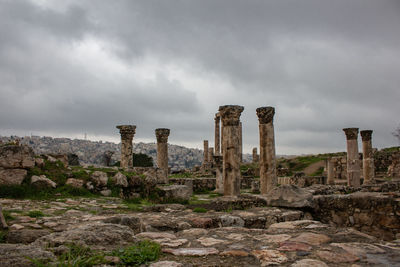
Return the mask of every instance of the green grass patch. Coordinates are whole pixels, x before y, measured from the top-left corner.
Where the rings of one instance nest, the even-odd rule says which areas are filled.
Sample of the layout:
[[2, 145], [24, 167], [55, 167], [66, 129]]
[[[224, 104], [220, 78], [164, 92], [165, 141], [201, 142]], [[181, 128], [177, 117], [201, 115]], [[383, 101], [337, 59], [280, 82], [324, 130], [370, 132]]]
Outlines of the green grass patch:
[[310, 176], [322, 176], [323, 175], [324, 167], [320, 167], [317, 171], [311, 174]]
[[161, 252], [161, 248], [159, 244], [148, 240], [144, 240], [135, 245], [113, 251], [113, 256], [119, 257], [121, 261], [124, 265], [133, 266], [138, 266], [142, 264], [145, 264], [149, 262], [157, 260], [159, 257]]
[[214, 193], [210, 193], [209, 195], [209, 198], [214, 198], [218, 197], [223, 196], [223, 194], [212, 192]]
[[193, 212], [200, 213], [206, 213], [208, 210], [205, 208], [199, 207], [197, 207], [193, 209]]
[[0, 186], [0, 198], [26, 199], [45, 200], [57, 198], [70, 197], [94, 197], [98, 196], [94, 194], [88, 190], [84, 188], [77, 188], [67, 185], [60, 186], [54, 189], [53, 188], [43, 189], [39, 189], [31, 186], [28, 184], [24, 183], [21, 185], [14, 185]]
[[37, 218], [44, 217], [45, 215], [42, 211], [36, 210], [31, 210], [33, 211], [29, 211], [27, 215], [32, 218]]
[[41, 260], [34, 259], [28, 258], [36, 267], [55, 267], [53, 266], [62, 267], [90, 267], [95, 266], [106, 263], [106, 261], [102, 253], [92, 251], [90, 248], [75, 244], [67, 245], [69, 249], [68, 251], [59, 256], [56, 263], [49, 263], [45, 261]]
[[198, 196], [194, 195], [193, 195], [189, 201], [189, 203], [187, 204], [192, 205], [197, 205], [206, 204], [210, 203], [211, 200], [207, 200], [199, 199]]
[[7, 231], [5, 230], [0, 230], [0, 243], [5, 243], [6, 241]]
[[169, 178], [192, 178], [193, 176], [193, 174], [185, 172], [186, 173], [178, 173], [169, 175]]
[[3, 211], [3, 215], [6, 221], [7, 222], [15, 219], [15, 217], [11, 215], [12, 211], [10, 210], [3, 210], [2, 213]]

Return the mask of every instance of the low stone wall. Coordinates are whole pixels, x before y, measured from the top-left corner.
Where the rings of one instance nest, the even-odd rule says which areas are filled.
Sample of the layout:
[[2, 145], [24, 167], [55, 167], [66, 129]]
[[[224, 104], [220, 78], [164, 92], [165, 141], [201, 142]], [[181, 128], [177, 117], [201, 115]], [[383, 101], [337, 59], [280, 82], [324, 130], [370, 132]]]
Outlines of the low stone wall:
[[188, 184], [188, 182], [192, 181], [193, 183], [193, 191], [196, 192], [202, 192], [211, 191], [215, 189], [216, 185], [216, 178], [171, 178], [170, 177], [169, 182], [173, 184], [184, 185]]
[[326, 184], [326, 177], [324, 176], [293, 176], [291, 177], [278, 177], [278, 184], [282, 185], [289, 184], [296, 185], [300, 187], [306, 187], [311, 186], [315, 184]]
[[241, 189], [250, 189], [252, 184], [252, 182], [254, 179], [254, 177], [250, 176], [242, 176], [241, 181]]
[[350, 226], [374, 236], [388, 240], [396, 239], [396, 234], [400, 233], [400, 193], [357, 192], [355, 193], [344, 195], [320, 195], [312, 197], [316, 205], [313, 211], [313, 217], [325, 223], [332, 223], [338, 226]]

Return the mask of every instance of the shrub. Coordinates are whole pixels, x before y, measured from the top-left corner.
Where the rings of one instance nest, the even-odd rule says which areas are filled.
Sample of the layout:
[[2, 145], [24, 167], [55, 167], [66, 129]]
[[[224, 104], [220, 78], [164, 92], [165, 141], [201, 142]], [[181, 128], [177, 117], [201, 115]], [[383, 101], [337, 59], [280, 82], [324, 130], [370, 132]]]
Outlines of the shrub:
[[140, 154], [142, 153], [137, 154], [133, 153], [133, 167], [153, 167], [153, 161], [152, 157], [149, 156], [145, 154]]
[[154, 261], [158, 259], [161, 251], [161, 248], [159, 244], [148, 240], [140, 241], [137, 245], [130, 246], [122, 249], [116, 250], [112, 254], [119, 257], [123, 264], [128, 265], [133, 265], [135, 266], [147, 263], [147, 262]]

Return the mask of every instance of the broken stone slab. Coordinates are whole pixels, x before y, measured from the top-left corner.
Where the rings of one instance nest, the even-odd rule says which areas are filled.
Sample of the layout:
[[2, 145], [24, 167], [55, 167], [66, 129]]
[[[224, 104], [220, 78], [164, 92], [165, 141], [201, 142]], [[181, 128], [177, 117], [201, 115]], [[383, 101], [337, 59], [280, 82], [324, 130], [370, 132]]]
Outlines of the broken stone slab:
[[129, 184], [128, 183], [127, 177], [120, 172], [118, 172], [118, 173], [114, 175], [111, 179], [114, 184], [118, 186], [127, 187], [128, 187]]
[[156, 262], [149, 265], [149, 267], [182, 267], [183, 265], [183, 264], [173, 261], [158, 261], [160, 262]]
[[322, 251], [317, 251], [316, 255], [323, 260], [328, 262], [335, 263], [351, 263], [356, 262], [360, 260], [360, 258], [343, 250], [344, 251], [338, 251], [338, 252], [326, 250], [320, 250]]
[[28, 258], [40, 260], [55, 260], [54, 254], [48, 251], [43, 248], [31, 245], [13, 244], [0, 244], [0, 261], [2, 266], [25, 267], [32, 266], [32, 262]]
[[111, 196], [112, 192], [110, 189], [104, 189], [106, 190], [102, 190], [101, 189], [100, 194], [106, 197]]
[[308, 244], [314, 246], [318, 246], [324, 243], [330, 242], [331, 238], [323, 234], [319, 234], [307, 232], [304, 233], [302, 233], [296, 237], [290, 240], [291, 241], [300, 242]]
[[163, 249], [162, 252], [172, 254], [176, 256], [201, 256], [214, 255], [219, 254], [219, 251], [215, 248], [181, 248], [177, 249]]
[[95, 186], [99, 187], [103, 187], [107, 186], [108, 178], [107, 174], [104, 172], [99, 171], [95, 171], [91, 176], [91, 180], [94, 184]]
[[243, 227], [245, 223], [245, 222], [241, 217], [228, 215], [223, 215], [219, 217], [222, 227]]
[[176, 239], [177, 237], [173, 234], [165, 232], [144, 232], [137, 234], [136, 237], [139, 238], [157, 239], [164, 239], [162, 238], [169, 239]]
[[4, 169], [0, 168], [0, 186], [3, 185], [21, 185], [21, 184], [27, 175], [27, 170], [23, 169]]
[[288, 261], [288, 259], [286, 255], [280, 251], [274, 250], [264, 249], [266, 250], [254, 250], [250, 253], [254, 256], [260, 261], [261, 266], [276, 265], [282, 264]]
[[165, 201], [170, 200], [175, 200], [186, 201], [190, 200], [190, 199], [192, 195], [192, 190], [186, 185], [172, 185], [168, 186], [159, 186], [158, 188], [162, 191], [160, 194]]
[[299, 187], [295, 185], [283, 185], [273, 188], [266, 196], [268, 205], [276, 207], [302, 208], [314, 207], [313, 197], [312, 193], [305, 189]]
[[328, 267], [328, 265], [324, 262], [318, 260], [312, 259], [304, 259], [297, 261], [293, 264], [292, 263], [291, 267]]
[[133, 230], [127, 226], [115, 224], [109, 224], [98, 222], [90, 222], [92, 223], [85, 224], [75, 227], [74, 227], [62, 232], [57, 232], [41, 237], [31, 244], [38, 246], [47, 247], [49, 246], [54, 247], [73, 243], [77, 243], [81, 245], [90, 246], [94, 248], [100, 248], [109, 247], [113, 248], [118, 247], [125, 246], [137, 241], [137, 240], [134, 236]]
[[10, 169], [20, 168], [23, 169], [28, 168], [32, 168], [35, 166], [35, 162], [33, 149], [26, 145], [5, 145], [0, 147], [0, 167]]
[[56, 188], [57, 186], [57, 184], [48, 178], [44, 175], [37, 176], [35, 175], [31, 177], [31, 185], [35, 187], [40, 189], [49, 188]]
[[196, 240], [198, 241], [198, 242], [202, 244], [202, 245], [207, 247], [212, 246], [223, 243], [227, 243], [226, 242], [225, 240], [217, 239], [210, 237], [202, 237]]
[[33, 242], [37, 239], [43, 236], [50, 234], [50, 231], [46, 230], [40, 230], [26, 229], [23, 229], [19, 230], [12, 230], [7, 233], [7, 243], [14, 243], [12, 244], [19, 243], [28, 244]]
[[143, 231], [144, 231], [144, 226], [141, 219], [138, 217], [134, 216], [130, 216], [126, 215], [128, 216], [116, 216], [107, 218], [103, 220], [104, 223], [108, 223], [124, 225], [127, 226], [133, 230], [135, 234], [137, 234]]
[[66, 185], [69, 185], [75, 188], [83, 188], [84, 182], [84, 181], [80, 179], [70, 178], [68, 180], [67, 178]]

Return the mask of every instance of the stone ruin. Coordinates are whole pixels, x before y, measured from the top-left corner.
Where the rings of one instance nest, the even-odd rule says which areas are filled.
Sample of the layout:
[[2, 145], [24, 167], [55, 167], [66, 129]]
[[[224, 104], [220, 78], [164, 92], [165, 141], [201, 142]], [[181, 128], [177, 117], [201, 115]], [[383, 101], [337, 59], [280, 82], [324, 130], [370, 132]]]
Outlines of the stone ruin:
[[[372, 144], [372, 130], [360, 131], [363, 149], [361, 158], [358, 149], [358, 128], [346, 128], [347, 156], [327, 158], [324, 176], [308, 177], [299, 171], [291, 177], [278, 177], [273, 118], [276, 110], [272, 107], [260, 107], [256, 111], [259, 122], [260, 143], [258, 156], [257, 148], [253, 149], [253, 165], [258, 165], [259, 169], [240, 170], [242, 150], [242, 133], [240, 117], [244, 107], [234, 105], [220, 106], [215, 119], [215, 147], [209, 147], [208, 141], [204, 143], [204, 163], [199, 175], [208, 173], [211, 177], [168, 178], [168, 145], [169, 129], [161, 128], [155, 130], [157, 141], [157, 168], [132, 167], [132, 142], [136, 129], [134, 125], [122, 125], [117, 127], [121, 134], [121, 167], [109, 168], [113, 173], [112, 178], [100, 171], [91, 172], [90, 181], [94, 191], [107, 192], [110, 181], [121, 188], [121, 196], [125, 198], [139, 198], [142, 192], [134, 190], [141, 188], [151, 193], [162, 190], [161, 197], [165, 200], [172, 200], [178, 196], [183, 200], [189, 200], [193, 193], [212, 190], [225, 196], [210, 198], [205, 202], [177, 204], [156, 204], [144, 207], [139, 211], [126, 211], [127, 205], [117, 198], [97, 199], [69, 199], [63, 202], [0, 199], [0, 215], [2, 206], [4, 210], [44, 209], [39, 205], [50, 205], [46, 212], [57, 215], [34, 219], [14, 213], [6, 238], [8, 244], [0, 244], [0, 259], [3, 264], [11, 266], [22, 263], [29, 267], [26, 256], [54, 260], [56, 252], [73, 242], [110, 252], [116, 248], [120, 248], [144, 239], [149, 239], [160, 244], [163, 252], [160, 261], [149, 266], [267, 266], [271, 265], [294, 266], [349, 266], [353, 264], [360, 266], [396, 266], [400, 261], [399, 245], [400, 239], [400, 153], [390, 154], [390, 160], [376, 159]], [[2, 146], [0, 150], [0, 173], [6, 171], [26, 171], [43, 163], [27, 147], [21, 146], [17, 149]], [[393, 177], [392, 181], [383, 181], [376, 174], [383, 161], [387, 168], [387, 177]], [[109, 265], [121, 264], [118, 260], [109, 258]], [[7, 226], [7, 222], [0, 216], [2, 226]], [[196, 209], [204, 209], [205, 213], [196, 213]], [[65, 214], [60, 214], [59, 209], [66, 209]], [[71, 185], [80, 181], [70, 181]]]

